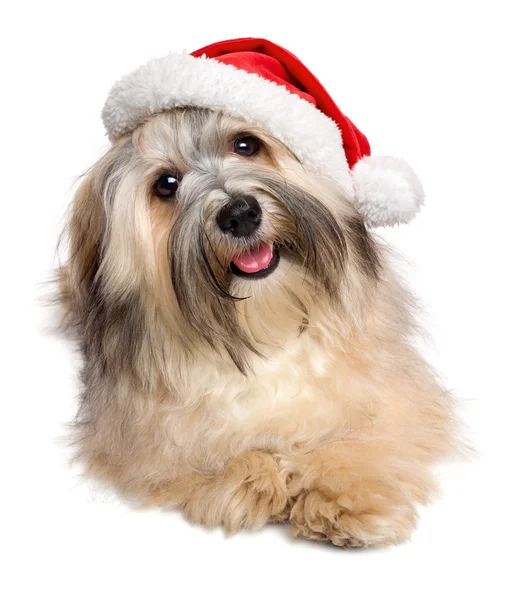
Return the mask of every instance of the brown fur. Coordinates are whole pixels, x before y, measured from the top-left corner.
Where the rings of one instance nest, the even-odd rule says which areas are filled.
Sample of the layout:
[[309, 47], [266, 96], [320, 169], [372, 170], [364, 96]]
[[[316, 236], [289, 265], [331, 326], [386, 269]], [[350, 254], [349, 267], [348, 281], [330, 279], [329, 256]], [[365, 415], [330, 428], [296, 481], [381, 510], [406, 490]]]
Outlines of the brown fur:
[[[416, 522], [416, 503], [426, 503], [435, 489], [429, 466], [456, 448], [452, 400], [412, 345], [414, 304], [392, 271], [389, 253], [367, 230], [348, 192], [304, 169], [284, 145], [247, 123], [208, 111], [178, 110], [156, 116], [122, 139], [88, 172], [75, 198], [68, 229], [69, 261], [59, 270], [59, 289], [67, 325], [75, 330], [84, 356], [84, 393], [76, 423], [78, 455], [89, 472], [141, 504], [180, 508], [190, 520], [211, 526], [222, 525], [230, 531], [289, 518], [293, 533], [343, 546], [379, 545], [407, 540]], [[267, 279], [252, 281], [233, 277], [228, 265], [247, 243], [227, 237], [217, 229], [214, 216], [232, 194], [255, 194], [265, 215], [258, 237], [281, 247], [281, 264]], [[152, 193], [155, 178], [170, 171], [184, 176], [176, 201], [165, 203]], [[263, 143], [263, 152], [252, 160], [231, 154], [232, 142], [240, 135], [256, 135]]]

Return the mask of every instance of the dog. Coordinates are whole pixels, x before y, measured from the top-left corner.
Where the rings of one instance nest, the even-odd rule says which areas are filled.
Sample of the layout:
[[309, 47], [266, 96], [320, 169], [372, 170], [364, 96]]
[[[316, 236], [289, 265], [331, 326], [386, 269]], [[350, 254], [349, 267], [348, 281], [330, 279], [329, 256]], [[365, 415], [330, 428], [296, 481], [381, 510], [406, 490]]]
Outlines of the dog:
[[456, 428], [453, 400], [414, 346], [416, 303], [395, 274], [390, 250], [369, 230], [353, 196], [339, 184], [305, 164], [289, 146], [266, 129], [220, 110], [185, 106], [152, 113], [131, 131], [122, 134], [83, 178], [74, 199], [67, 227], [68, 259], [58, 270], [58, 293], [66, 327], [74, 331], [84, 360], [81, 404], [74, 424], [77, 455], [88, 475], [106, 483], [139, 505], [178, 509], [192, 522], [233, 531], [288, 521], [293, 534], [346, 547], [397, 544], [410, 538], [417, 521], [416, 505], [428, 503], [435, 489], [431, 466], [456, 448]]

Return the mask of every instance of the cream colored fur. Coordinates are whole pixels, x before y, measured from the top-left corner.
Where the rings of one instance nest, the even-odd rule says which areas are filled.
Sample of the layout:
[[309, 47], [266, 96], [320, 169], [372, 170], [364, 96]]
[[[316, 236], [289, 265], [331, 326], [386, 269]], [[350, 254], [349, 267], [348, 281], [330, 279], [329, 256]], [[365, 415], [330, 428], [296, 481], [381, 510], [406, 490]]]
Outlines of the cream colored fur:
[[[60, 271], [61, 298], [70, 324], [75, 327], [86, 358], [86, 392], [77, 423], [78, 454], [90, 473], [142, 504], [179, 508], [193, 521], [234, 531], [242, 527], [258, 527], [272, 520], [290, 520], [293, 533], [343, 546], [380, 545], [408, 540], [417, 519], [416, 504], [427, 502], [435, 489], [430, 465], [456, 448], [453, 402], [414, 347], [413, 302], [394, 273], [388, 251], [368, 235], [381, 265], [377, 279], [366, 275], [358, 263], [360, 248], [350, 243], [339, 281], [340, 300], [335, 303], [290, 251], [284, 252], [276, 272], [263, 281], [230, 280], [229, 294], [247, 299], [235, 302], [235, 317], [242, 331], [262, 355], [248, 352], [248, 365], [243, 374], [219, 344], [215, 350], [199, 338], [187, 322], [173, 294], [169, 260], [170, 231], [183, 211], [195, 209], [188, 201], [171, 207], [151, 197], [150, 189], [156, 173], [174, 168], [184, 171], [187, 189], [201, 190], [197, 177], [215, 177], [222, 183], [202, 197], [202, 216], [219, 259], [230, 260], [235, 248], [208, 225], [228, 186], [239, 185], [245, 159], [230, 155], [225, 145], [241, 132], [256, 133], [267, 150], [252, 165], [262, 173], [273, 173], [318, 198], [336, 221], [360, 219], [350, 197], [335, 184], [306, 171], [280, 142], [243, 122], [211, 113], [199, 134], [216, 156], [205, 174], [202, 163], [192, 167], [193, 133], [181, 110], [157, 116], [118, 142], [87, 177], [75, 199], [70, 223], [71, 259]], [[258, 186], [258, 197], [267, 217], [260, 236], [287, 243], [296, 224], [284, 206]], [[90, 342], [89, 323], [97, 314], [90, 304], [94, 289], [109, 312], [99, 322], [107, 326], [95, 348]], [[121, 339], [137, 346], [129, 359]], [[110, 327], [126, 309], [129, 313], [114, 330]], [[110, 312], [113, 302], [122, 307]], [[200, 289], [198, 299], [209, 292]]]

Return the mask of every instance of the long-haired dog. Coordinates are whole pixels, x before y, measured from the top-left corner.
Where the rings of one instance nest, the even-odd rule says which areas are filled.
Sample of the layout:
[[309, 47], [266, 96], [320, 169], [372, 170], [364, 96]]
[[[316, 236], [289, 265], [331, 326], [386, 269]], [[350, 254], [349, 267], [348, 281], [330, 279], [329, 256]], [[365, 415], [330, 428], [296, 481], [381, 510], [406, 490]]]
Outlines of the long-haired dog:
[[59, 291], [67, 325], [75, 330], [84, 357], [83, 394], [75, 426], [78, 455], [90, 473], [141, 504], [180, 509], [190, 520], [210, 526], [222, 525], [230, 531], [288, 519], [293, 533], [346, 547], [394, 543], [408, 539], [416, 522], [416, 503], [426, 503], [434, 489], [430, 466], [454, 446], [453, 402], [412, 344], [414, 305], [391, 268], [387, 249], [372, 236], [348, 191], [302, 163], [288, 146], [261, 128], [220, 111], [198, 108], [176, 108], [153, 115], [119, 139], [85, 176], [77, 192], [68, 225], [69, 259], [59, 270]]

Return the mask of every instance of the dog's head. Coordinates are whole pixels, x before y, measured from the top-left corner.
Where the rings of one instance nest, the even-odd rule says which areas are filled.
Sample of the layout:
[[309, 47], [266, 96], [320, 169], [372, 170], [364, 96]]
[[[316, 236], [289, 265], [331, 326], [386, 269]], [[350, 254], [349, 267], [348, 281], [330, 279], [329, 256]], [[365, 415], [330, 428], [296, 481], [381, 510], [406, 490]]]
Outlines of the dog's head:
[[284, 343], [289, 337], [301, 335], [316, 314], [331, 310], [347, 319], [355, 316], [379, 275], [379, 260], [376, 248], [346, 190], [303, 166], [282, 142], [244, 121], [205, 109], [179, 109], [158, 114], [130, 133], [120, 138], [86, 175], [76, 195], [69, 224], [70, 259], [61, 272], [62, 295], [88, 349], [106, 360], [128, 366], [152, 345], [169, 336], [187, 351], [209, 345], [244, 369], [250, 352], [264, 354], [264, 346]]

